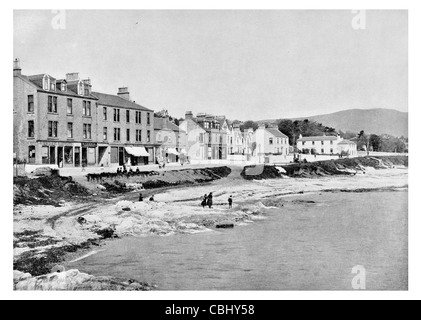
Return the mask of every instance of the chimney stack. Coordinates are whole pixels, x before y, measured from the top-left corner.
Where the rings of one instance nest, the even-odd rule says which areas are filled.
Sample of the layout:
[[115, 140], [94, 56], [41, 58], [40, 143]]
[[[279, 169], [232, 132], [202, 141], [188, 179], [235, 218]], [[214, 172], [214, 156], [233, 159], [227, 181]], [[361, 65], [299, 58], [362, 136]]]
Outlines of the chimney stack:
[[16, 76], [21, 75], [20, 60], [17, 58], [16, 58], [13, 63], [13, 72], [14, 76]]
[[193, 115], [192, 111], [186, 111], [185, 116], [185, 120], [190, 120], [188, 119], [192, 120], [193, 119]]
[[66, 81], [70, 82], [73, 81], [78, 81], [80, 80], [79, 75], [79, 73], [78, 72], [74, 72], [72, 73], [67, 73], [66, 76]]
[[122, 98], [130, 101], [130, 94], [128, 88], [129, 87], [122, 87], [118, 89], [118, 91], [117, 95]]

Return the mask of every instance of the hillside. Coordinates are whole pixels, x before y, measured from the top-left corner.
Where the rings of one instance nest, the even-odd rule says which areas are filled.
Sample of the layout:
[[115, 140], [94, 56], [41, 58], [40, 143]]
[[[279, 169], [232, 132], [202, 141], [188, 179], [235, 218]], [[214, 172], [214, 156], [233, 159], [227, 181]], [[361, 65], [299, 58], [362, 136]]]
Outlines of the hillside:
[[408, 113], [387, 109], [371, 109], [367, 110], [357, 109], [352, 109], [329, 114], [316, 116], [305, 118], [293, 119], [298, 120], [307, 119], [321, 123], [326, 126], [332, 127], [338, 130], [354, 132], [357, 133], [363, 130], [367, 133], [384, 134], [388, 134], [399, 137], [401, 136], [408, 137]]

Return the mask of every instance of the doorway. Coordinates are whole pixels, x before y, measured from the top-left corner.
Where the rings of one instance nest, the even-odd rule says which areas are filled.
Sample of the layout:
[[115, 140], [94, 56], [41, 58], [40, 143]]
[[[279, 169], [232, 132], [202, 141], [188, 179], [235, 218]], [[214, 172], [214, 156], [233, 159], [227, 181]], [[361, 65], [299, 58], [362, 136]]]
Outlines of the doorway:
[[55, 149], [57, 149], [53, 146], [49, 148], [49, 164], [56, 164]]
[[58, 153], [57, 157], [58, 161], [58, 165], [61, 169], [63, 166], [63, 147], [58, 147]]

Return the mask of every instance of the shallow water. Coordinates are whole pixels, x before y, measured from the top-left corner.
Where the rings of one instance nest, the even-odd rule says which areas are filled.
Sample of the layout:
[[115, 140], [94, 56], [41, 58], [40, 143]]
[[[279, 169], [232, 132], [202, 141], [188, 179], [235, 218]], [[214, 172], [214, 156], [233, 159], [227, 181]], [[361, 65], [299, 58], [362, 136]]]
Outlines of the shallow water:
[[[110, 242], [103, 246], [104, 251], [67, 266], [97, 276], [106, 275], [149, 282], [157, 285], [160, 290], [352, 290], [353, 267], [359, 265], [364, 266], [367, 275], [366, 286], [367, 290], [407, 290], [408, 285], [407, 238], [408, 191], [353, 193], [316, 193], [308, 195], [284, 197], [285, 207], [267, 210], [267, 219], [229, 229], [188, 235], [132, 237]], [[310, 200], [316, 203], [307, 203], [292, 200]]]

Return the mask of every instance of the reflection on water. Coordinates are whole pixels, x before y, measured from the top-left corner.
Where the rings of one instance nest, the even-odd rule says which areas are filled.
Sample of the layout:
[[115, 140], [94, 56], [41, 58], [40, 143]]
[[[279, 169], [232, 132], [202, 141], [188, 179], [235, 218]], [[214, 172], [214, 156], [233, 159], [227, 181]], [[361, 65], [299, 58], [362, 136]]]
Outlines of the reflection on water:
[[298, 199], [314, 200], [315, 204], [289, 201], [283, 208], [272, 209], [267, 212], [268, 219], [256, 222], [251, 225], [213, 232], [163, 237], [156, 236], [135, 238], [127, 238], [107, 243], [104, 247], [105, 251], [68, 266], [95, 275], [109, 275], [157, 284], [160, 290], [352, 290], [352, 268], [360, 264], [367, 270], [367, 290], [407, 290], [408, 283], [407, 242], [407, 191], [394, 192], [348, 193], [327, 193], [302, 196]]

